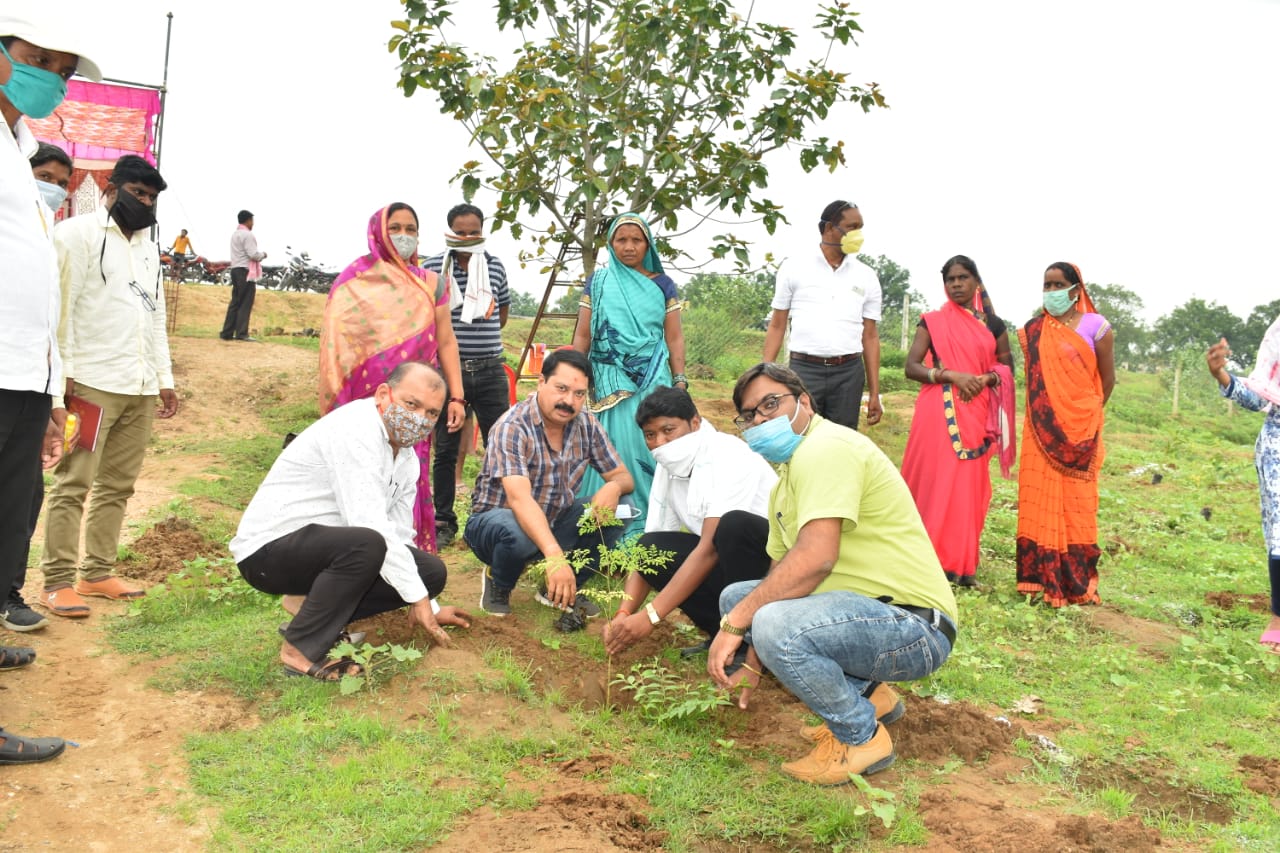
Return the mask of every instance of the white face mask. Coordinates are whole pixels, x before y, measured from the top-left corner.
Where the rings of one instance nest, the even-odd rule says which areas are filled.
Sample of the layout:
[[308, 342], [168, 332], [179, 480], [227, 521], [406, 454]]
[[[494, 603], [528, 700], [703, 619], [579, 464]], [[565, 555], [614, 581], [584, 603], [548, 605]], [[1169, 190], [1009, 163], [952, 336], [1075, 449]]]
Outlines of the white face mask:
[[67, 197], [68, 193], [67, 190], [55, 184], [43, 181], [37, 180], [36, 185], [45, 203], [52, 210], [57, 212]]
[[408, 261], [413, 257], [417, 250], [418, 246], [418, 236], [407, 234], [392, 234], [390, 239], [401, 258]]
[[697, 456], [701, 449], [702, 443], [701, 430], [695, 430], [687, 434], [664, 444], [651, 451], [655, 461], [671, 475], [680, 478], [689, 478]]

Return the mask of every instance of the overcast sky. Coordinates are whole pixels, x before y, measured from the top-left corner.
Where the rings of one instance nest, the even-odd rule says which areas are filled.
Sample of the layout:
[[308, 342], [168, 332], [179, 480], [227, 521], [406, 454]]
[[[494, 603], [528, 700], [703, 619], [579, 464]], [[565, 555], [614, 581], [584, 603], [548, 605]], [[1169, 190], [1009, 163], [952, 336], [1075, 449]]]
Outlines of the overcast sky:
[[[878, 81], [893, 107], [866, 116], [854, 108], [834, 113], [820, 132], [846, 141], [848, 168], [804, 175], [786, 151], [773, 154], [771, 198], [783, 204], [793, 225], [774, 236], [749, 231], [759, 250], [782, 256], [815, 244], [817, 213], [833, 198], [849, 198], [861, 206], [866, 222], [864, 253], [889, 256], [910, 270], [915, 288], [940, 303], [940, 264], [958, 252], [975, 258], [1001, 315], [1020, 321], [1038, 304], [1043, 269], [1054, 260], [1074, 260], [1090, 281], [1124, 284], [1140, 295], [1152, 320], [1194, 296], [1221, 301], [1242, 317], [1255, 305], [1280, 297], [1274, 251], [1280, 226], [1277, 162], [1280, 3], [1266, 0], [1078, 0], [1070, 3], [865, 0], [860, 47], [837, 51], [830, 62], [860, 82]], [[108, 77], [159, 83], [163, 71], [165, 12], [175, 13], [161, 168], [171, 188], [161, 197], [161, 237], [166, 243], [185, 226], [201, 254], [225, 259], [237, 209], [251, 208], [269, 262], [283, 262], [286, 243], [339, 268], [365, 251], [365, 224], [373, 210], [396, 199], [411, 203], [422, 217], [426, 249], [444, 229], [444, 212], [462, 196], [447, 180], [468, 158], [466, 130], [440, 114], [429, 91], [406, 100], [396, 88], [395, 60], [385, 47], [401, 8], [395, 0], [220, 0], [134, 0], [122, 7], [88, 6], [98, 46], [93, 55]], [[470, 0], [453, 41], [497, 53], [490, 3]], [[756, 17], [803, 28], [820, 5], [814, 0], [761, 0]], [[513, 285], [540, 295], [544, 282], [533, 266], [521, 271], [510, 264]], [[712, 226], [681, 239], [681, 248], [698, 257], [718, 230]], [[492, 251], [513, 261], [517, 250], [504, 233], [490, 240]]]

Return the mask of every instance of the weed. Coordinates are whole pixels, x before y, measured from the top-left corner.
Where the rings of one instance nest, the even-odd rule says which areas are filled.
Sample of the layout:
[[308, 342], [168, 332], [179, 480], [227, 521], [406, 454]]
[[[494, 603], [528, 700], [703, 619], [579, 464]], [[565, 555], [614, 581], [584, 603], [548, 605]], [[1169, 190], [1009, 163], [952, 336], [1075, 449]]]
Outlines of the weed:
[[344, 673], [339, 684], [341, 695], [349, 695], [366, 688], [369, 692], [376, 692], [379, 680], [385, 680], [388, 669], [399, 668], [394, 666], [421, 659], [422, 652], [413, 648], [408, 648], [395, 644], [384, 644], [375, 646], [367, 642], [363, 643], [358, 647], [348, 641], [338, 644], [330, 653], [331, 657], [349, 659], [363, 668], [363, 676], [352, 676]]

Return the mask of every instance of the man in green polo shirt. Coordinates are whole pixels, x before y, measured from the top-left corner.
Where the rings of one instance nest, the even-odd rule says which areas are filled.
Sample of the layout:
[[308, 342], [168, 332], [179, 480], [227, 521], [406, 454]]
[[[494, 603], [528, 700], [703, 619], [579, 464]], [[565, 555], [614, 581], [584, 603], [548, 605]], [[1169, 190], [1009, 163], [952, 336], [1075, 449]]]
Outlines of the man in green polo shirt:
[[[818, 416], [800, 378], [788, 368], [765, 362], [748, 370], [737, 382], [733, 399], [748, 446], [779, 467], [780, 479], [770, 496], [768, 553], [773, 565], [765, 579], [727, 586], [721, 597], [722, 623], [709, 651], [708, 672], [722, 687], [744, 685], [739, 703], [744, 709], [764, 667], [825, 722], [801, 733], [817, 744], [810, 754], [781, 766], [785, 773], [820, 786], [848, 783], [852, 774], [870, 774], [889, 767], [896, 757], [885, 723], [898, 719], [905, 709], [886, 683], [923, 678], [939, 668], [951, 652], [958, 618], [955, 600], [906, 484], [890, 460], [866, 436]], [[744, 667], [730, 674], [725, 671], [743, 642], [749, 644]]]

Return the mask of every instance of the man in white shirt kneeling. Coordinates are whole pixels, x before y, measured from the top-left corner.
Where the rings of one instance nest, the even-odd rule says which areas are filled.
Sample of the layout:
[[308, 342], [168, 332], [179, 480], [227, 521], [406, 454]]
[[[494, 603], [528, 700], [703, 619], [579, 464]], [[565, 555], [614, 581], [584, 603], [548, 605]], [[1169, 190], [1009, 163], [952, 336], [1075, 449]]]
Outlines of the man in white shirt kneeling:
[[429, 435], [445, 403], [445, 382], [437, 370], [423, 362], [407, 361], [395, 368], [371, 398], [354, 401], [335, 410], [304, 430], [279, 456], [247, 508], [230, 549], [246, 582], [262, 592], [285, 596], [284, 605], [295, 616], [285, 629], [280, 657], [287, 675], [306, 675], [326, 682], [363, 673], [350, 659], [326, 660], [348, 623], [407, 605], [409, 624], [423, 627], [432, 639], [448, 646], [450, 640], [442, 625], [469, 627], [470, 615], [452, 606], [441, 607], [433, 600], [445, 588], [446, 570], [441, 560], [414, 547], [413, 511], [420, 471], [413, 447]]
[[[769, 560], [757, 549], [768, 538], [767, 506], [777, 476], [771, 466], [737, 437], [718, 432], [701, 417], [685, 389], [659, 387], [639, 405], [635, 418], [657, 463], [643, 536], [638, 543], [673, 553], [672, 559], [655, 574], [631, 573], [625, 581], [625, 597], [604, 635], [609, 654], [619, 653], [650, 634], [654, 626], [678, 607], [710, 638], [718, 632], [720, 592], [728, 585], [742, 580], [759, 580], [768, 572]], [[644, 602], [652, 589], [658, 593], [650, 604]]]

